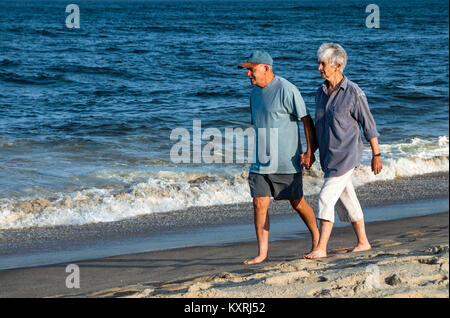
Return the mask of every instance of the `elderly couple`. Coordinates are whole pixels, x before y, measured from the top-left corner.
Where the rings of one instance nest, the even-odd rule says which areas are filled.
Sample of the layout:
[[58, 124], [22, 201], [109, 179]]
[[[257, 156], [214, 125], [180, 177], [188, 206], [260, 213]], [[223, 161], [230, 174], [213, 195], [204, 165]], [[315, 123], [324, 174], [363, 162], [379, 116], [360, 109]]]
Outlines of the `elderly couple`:
[[[369, 250], [371, 247], [366, 235], [363, 214], [352, 183], [352, 173], [359, 164], [363, 150], [360, 126], [362, 127], [365, 139], [370, 142], [373, 156], [371, 166], [374, 175], [380, 173], [382, 166], [378, 144], [378, 133], [364, 93], [358, 85], [348, 79], [343, 73], [347, 60], [347, 53], [338, 43], [324, 43], [318, 50], [318, 69], [325, 81], [317, 90], [315, 98], [315, 121], [312, 120], [306, 109], [305, 104], [297, 87], [285, 79], [274, 74], [272, 69], [273, 61], [266, 51], [255, 51], [246, 62], [237, 67], [247, 69], [247, 75], [253, 86], [250, 98], [252, 124], [259, 129], [277, 128], [276, 142], [278, 147], [276, 171], [268, 171], [259, 159], [251, 165], [248, 180], [254, 208], [254, 220], [259, 252], [257, 256], [250, 260], [246, 260], [243, 264], [255, 264], [265, 261], [268, 255], [269, 221], [268, 210], [272, 196], [275, 200], [289, 200], [308, 228], [312, 237], [312, 249], [304, 258], [311, 259], [327, 257], [327, 246], [334, 222], [335, 206], [339, 199], [344, 209], [337, 211], [341, 221], [351, 222], [357, 238], [357, 243], [352, 252]], [[317, 217], [320, 221], [320, 233], [317, 225], [315, 213], [303, 197], [302, 166], [309, 170], [315, 159], [314, 152], [319, 149], [321, 166], [324, 173], [324, 182], [320, 191]], [[302, 153], [299, 131], [299, 119], [303, 123], [307, 148], [306, 152]], [[260, 143], [257, 141], [257, 152], [261, 151], [258, 147]]]

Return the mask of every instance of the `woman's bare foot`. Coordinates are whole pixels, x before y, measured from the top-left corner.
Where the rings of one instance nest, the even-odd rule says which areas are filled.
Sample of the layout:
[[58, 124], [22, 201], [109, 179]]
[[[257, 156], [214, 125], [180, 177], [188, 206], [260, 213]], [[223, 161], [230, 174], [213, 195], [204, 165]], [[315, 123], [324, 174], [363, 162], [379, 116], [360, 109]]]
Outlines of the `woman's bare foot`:
[[266, 256], [258, 256], [253, 259], [251, 260], [245, 260], [243, 263], [246, 265], [251, 265], [260, 263], [264, 262], [268, 260], [268, 257]]
[[353, 252], [357, 252], [366, 251], [371, 249], [371, 245], [369, 243], [365, 243], [363, 244], [359, 243], [352, 251]]
[[327, 255], [326, 250], [318, 249], [313, 249], [313, 251], [312, 252], [308, 254], [303, 256], [303, 258], [307, 259], [311, 259], [327, 257]]

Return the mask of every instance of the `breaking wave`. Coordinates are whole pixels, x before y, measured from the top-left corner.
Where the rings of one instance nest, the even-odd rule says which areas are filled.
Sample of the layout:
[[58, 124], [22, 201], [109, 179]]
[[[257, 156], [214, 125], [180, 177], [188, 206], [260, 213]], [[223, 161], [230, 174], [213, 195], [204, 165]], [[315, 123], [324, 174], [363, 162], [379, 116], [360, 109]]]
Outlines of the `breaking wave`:
[[[104, 178], [110, 184], [128, 184], [120, 189], [112, 187], [86, 189], [68, 193], [61, 193], [51, 197], [40, 197], [20, 200], [4, 199], [0, 200], [0, 229], [25, 228], [39, 226], [75, 225], [99, 222], [110, 222], [141, 215], [179, 210], [194, 207], [251, 202], [247, 181], [247, 167], [236, 169], [224, 169], [220, 173], [202, 171], [192, 172], [176, 170], [146, 171], [127, 171], [105, 170], [96, 172], [96, 177]], [[380, 146], [383, 157], [383, 171], [375, 177], [370, 168], [371, 149], [366, 148], [363, 157], [363, 164], [356, 169], [353, 178], [355, 186], [361, 186], [367, 183], [436, 172], [449, 172], [449, 157], [448, 136], [442, 136], [435, 140], [427, 140], [415, 138], [407, 142]], [[309, 195], [318, 193], [324, 179], [317, 161], [310, 171], [304, 171], [304, 194]]]

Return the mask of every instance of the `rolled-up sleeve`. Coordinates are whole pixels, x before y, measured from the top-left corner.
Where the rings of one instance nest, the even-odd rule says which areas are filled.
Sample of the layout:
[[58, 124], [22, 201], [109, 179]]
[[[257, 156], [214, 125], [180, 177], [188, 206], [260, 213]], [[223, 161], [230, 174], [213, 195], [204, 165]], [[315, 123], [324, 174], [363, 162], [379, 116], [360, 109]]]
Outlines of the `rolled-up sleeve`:
[[371, 113], [367, 100], [366, 95], [361, 91], [356, 97], [354, 108], [354, 116], [355, 118], [361, 126], [366, 140], [368, 141], [373, 138], [380, 136], [377, 130], [375, 121]]

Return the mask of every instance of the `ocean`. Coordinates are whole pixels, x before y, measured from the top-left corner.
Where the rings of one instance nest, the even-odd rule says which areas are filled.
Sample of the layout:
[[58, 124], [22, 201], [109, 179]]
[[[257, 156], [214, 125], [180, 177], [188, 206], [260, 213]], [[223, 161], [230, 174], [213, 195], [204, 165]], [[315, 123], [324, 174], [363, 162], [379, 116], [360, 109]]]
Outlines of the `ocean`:
[[[324, 42], [338, 42], [347, 50], [348, 60], [345, 75], [360, 86], [366, 95], [380, 135], [379, 139], [384, 168], [380, 175], [374, 176], [370, 169], [371, 150], [366, 142], [362, 162], [354, 176], [355, 185], [438, 172], [449, 172], [449, 5], [447, 1], [376, 1], [380, 13], [379, 28], [368, 28], [366, 20], [371, 13], [366, 11], [367, 1], [133, 1], [115, 0], [96, 1], [76, 0], [80, 18], [79, 28], [69, 28], [66, 24], [68, 1], [32, 1], [0, 1], [0, 229], [22, 229], [58, 225], [75, 225], [116, 221], [138, 216], [192, 208], [252, 201], [246, 180], [249, 163], [202, 162], [176, 163], [169, 154], [177, 141], [169, 138], [175, 129], [186, 129], [192, 136], [194, 121], [201, 121], [202, 132], [209, 128], [224, 134], [227, 128], [247, 128], [250, 124], [249, 94], [251, 87], [245, 71], [236, 68], [256, 49], [266, 49], [274, 58], [274, 73], [292, 82], [299, 88], [310, 114], [314, 117], [314, 95], [322, 80], [317, 69], [317, 49]], [[304, 194], [317, 194], [322, 183], [320, 167], [317, 161], [310, 171], [304, 171]]]

